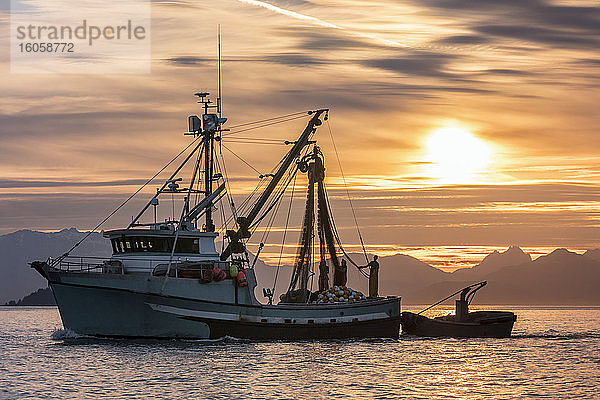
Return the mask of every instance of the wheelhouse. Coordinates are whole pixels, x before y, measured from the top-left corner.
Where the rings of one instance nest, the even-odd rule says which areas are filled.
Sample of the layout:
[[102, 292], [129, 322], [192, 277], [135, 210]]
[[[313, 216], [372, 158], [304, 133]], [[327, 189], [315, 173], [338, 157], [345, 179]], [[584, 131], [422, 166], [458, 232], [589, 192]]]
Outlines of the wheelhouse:
[[190, 232], [180, 232], [176, 241], [174, 231], [154, 230], [128, 229], [130, 230], [118, 230], [105, 232], [104, 236], [110, 239], [113, 253], [113, 255], [118, 255], [148, 253], [165, 253], [170, 254], [175, 245], [175, 254], [200, 255], [208, 255], [212, 256], [217, 255], [214, 243], [217, 234], [210, 232], [202, 232], [198, 231]]

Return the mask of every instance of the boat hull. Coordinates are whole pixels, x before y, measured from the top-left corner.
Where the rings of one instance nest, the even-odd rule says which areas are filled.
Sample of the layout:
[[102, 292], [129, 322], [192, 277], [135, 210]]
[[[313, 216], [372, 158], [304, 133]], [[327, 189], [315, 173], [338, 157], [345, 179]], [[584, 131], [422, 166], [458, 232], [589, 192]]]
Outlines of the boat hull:
[[290, 305], [267, 306], [258, 304], [237, 304], [198, 298], [182, 298], [173, 293], [163, 294], [129, 290], [123, 287], [94, 286], [93, 278], [86, 284], [79, 276], [76, 284], [63, 276], [60, 281], [50, 282], [55, 296], [64, 327], [80, 334], [106, 337], [207, 339], [227, 336], [257, 340], [296, 340], [354, 338], [398, 338], [400, 327], [400, 298], [368, 300], [354, 305], [344, 304], [328, 306]]
[[488, 318], [484, 318], [480, 321], [468, 322], [460, 322], [438, 319], [432, 319], [410, 312], [403, 312], [401, 315], [402, 333], [405, 334], [428, 337], [486, 337], [501, 338], [510, 337], [516, 317], [513, 313], [505, 312], [487, 312]]

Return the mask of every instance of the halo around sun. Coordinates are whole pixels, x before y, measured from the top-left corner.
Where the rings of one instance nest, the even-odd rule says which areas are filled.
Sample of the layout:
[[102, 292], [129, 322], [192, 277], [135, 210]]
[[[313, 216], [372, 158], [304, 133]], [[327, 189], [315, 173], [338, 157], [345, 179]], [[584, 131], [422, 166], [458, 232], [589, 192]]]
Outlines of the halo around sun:
[[475, 183], [478, 176], [485, 172], [491, 160], [492, 152], [491, 147], [485, 142], [474, 135], [468, 130], [462, 127], [451, 126], [435, 129], [426, 139], [425, 144], [426, 152], [427, 172], [430, 177], [444, 183], [460, 183], [464, 184]]

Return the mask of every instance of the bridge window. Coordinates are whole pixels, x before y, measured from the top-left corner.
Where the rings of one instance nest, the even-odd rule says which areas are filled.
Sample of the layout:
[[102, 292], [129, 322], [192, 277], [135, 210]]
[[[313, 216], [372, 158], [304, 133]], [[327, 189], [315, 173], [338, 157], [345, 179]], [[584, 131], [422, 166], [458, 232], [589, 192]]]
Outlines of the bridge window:
[[[116, 238], [111, 240], [114, 253], [147, 252], [171, 252], [173, 247], [174, 238], [146, 237], [125, 237], [123, 238]], [[188, 253], [197, 254], [200, 252], [198, 239], [190, 238], [178, 238], [175, 253]]]

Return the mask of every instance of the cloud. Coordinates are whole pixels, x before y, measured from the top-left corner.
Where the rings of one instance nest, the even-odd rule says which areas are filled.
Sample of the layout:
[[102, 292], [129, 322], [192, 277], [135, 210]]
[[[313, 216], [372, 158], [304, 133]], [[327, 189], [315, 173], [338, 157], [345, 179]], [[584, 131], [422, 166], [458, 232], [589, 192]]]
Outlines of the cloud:
[[490, 39], [484, 36], [480, 35], [452, 35], [433, 41], [434, 44], [451, 45], [475, 45], [486, 44], [490, 42]]
[[348, 50], [365, 49], [365, 47], [369, 49], [384, 48], [385, 46], [365, 40], [340, 35], [335, 32], [321, 32], [311, 31], [304, 29], [289, 29], [290, 34], [297, 38], [299, 42], [299, 47], [308, 51], [331, 50], [339, 51], [340, 50]]
[[[597, 237], [597, 209], [600, 192], [599, 186], [565, 183], [524, 185], [464, 185], [429, 187], [394, 190], [351, 190], [350, 194], [361, 224], [362, 231], [369, 244], [385, 244], [406, 246], [452, 244], [459, 238], [463, 244], [516, 244], [524, 245], [583, 246]], [[0, 194], [0, 233], [25, 227], [51, 229], [71, 225], [89, 229], [128, 195], [115, 193], [91, 193], [83, 194], [66, 191], [65, 193], [43, 194], [28, 193]], [[331, 205], [344, 242], [353, 243], [354, 224], [344, 189], [329, 190]], [[124, 226], [148, 198], [146, 193], [137, 198], [103, 228]], [[293, 228], [297, 228], [303, 213], [304, 191], [299, 190], [291, 219]], [[275, 219], [274, 228], [285, 226], [286, 215], [285, 211]], [[165, 200], [159, 211], [171, 213], [170, 202]], [[242, 197], [236, 196], [239, 205]]]
[[479, 73], [483, 74], [498, 75], [508, 75], [527, 76], [532, 75], [532, 73], [528, 71], [519, 70], [511, 69], [495, 68], [493, 69], [488, 69], [480, 71]]
[[474, 26], [473, 29], [481, 33], [499, 37], [503, 37], [547, 44], [559, 48], [568, 48], [577, 47], [588, 48], [591, 46], [596, 46], [600, 44], [600, 38], [595, 35], [587, 35], [577, 32], [526, 25], [516, 25], [512, 24], [502, 25], [497, 25], [484, 25]]
[[298, 53], [284, 53], [280, 54], [274, 55], [264, 57], [266, 61], [268, 61], [280, 64], [297, 67], [313, 65], [324, 64], [324, 61], [306, 54]]
[[48, 188], [71, 187], [105, 187], [126, 186], [133, 185], [138, 186], [144, 184], [148, 180], [138, 179], [112, 180], [113, 181], [77, 181], [53, 180], [55, 181], [47, 180], [22, 180], [0, 179], [0, 189], [27, 188]]
[[404, 74], [440, 78], [446, 78], [459, 79], [457, 75], [448, 72], [447, 67], [450, 62], [459, 58], [459, 56], [453, 55], [422, 52], [394, 57], [369, 59], [362, 61], [363, 65], [371, 67]]
[[[153, 24], [153, 71], [146, 76], [120, 76], [10, 75], [8, 62], [0, 64], [7, 77], [0, 85], [5, 95], [0, 103], [0, 159], [4, 177], [0, 184], [0, 229], [91, 226], [134, 188], [189, 143], [182, 135], [188, 115], [200, 112], [191, 94], [202, 89], [215, 94], [215, 24], [223, 24], [225, 113], [232, 125], [322, 105], [332, 107], [331, 122], [338, 137], [348, 177], [371, 190], [355, 190], [358, 215], [365, 220], [368, 238], [396, 243], [473, 242], [503, 243], [508, 240], [546, 240], [559, 233], [572, 242], [598, 238], [598, 228], [592, 228], [594, 213], [569, 206], [551, 218], [542, 208], [558, 212], [557, 202], [590, 202], [599, 195], [585, 185], [504, 185], [513, 182], [571, 179], [575, 182], [599, 182], [598, 171], [583, 169], [598, 164], [594, 151], [600, 144], [597, 130], [598, 78], [598, 11], [585, 7], [561, 6], [542, 0], [435, 0], [371, 3], [344, 0], [335, 4], [297, 0], [270, 0], [272, 5], [319, 18], [347, 29], [334, 29], [235, 1], [201, 2], [157, 1]], [[432, 177], [422, 176], [423, 168], [403, 165], [420, 159], [422, 137], [446, 120], [462, 122], [485, 140], [498, 146], [498, 187], [427, 187]], [[284, 150], [233, 143], [232, 148], [263, 171], [275, 164]], [[291, 139], [305, 126], [301, 120], [255, 132], [257, 136]], [[240, 162], [228, 162], [228, 171], [244, 192], [256, 179]], [[391, 46], [362, 33], [374, 34], [413, 45], [419, 49]], [[338, 199], [341, 229], [353, 225], [342, 199]], [[409, 191], [374, 190], [381, 181], [381, 187], [420, 187]], [[325, 152], [328, 134], [325, 129], [318, 136]], [[126, 224], [131, 214], [127, 213], [115, 226]]]
[[176, 57], [166, 58], [167, 62], [179, 65], [188, 66], [193, 66], [199, 64], [206, 63], [210, 63], [214, 64], [216, 58], [210, 58], [191, 56], [180, 56]]
[[[258, 62], [267, 63], [272, 63], [296, 67], [311, 65], [326, 64], [325, 60], [314, 57], [307, 54], [295, 52], [290, 52], [286, 53], [281, 53], [259, 57], [233, 58], [224, 58], [223, 63], [254, 63]], [[216, 61], [216, 58], [210, 58], [191, 56], [178, 56], [165, 59], [166, 62], [182, 66], [194, 66], [204, 64], [215, 65]]]
[[[600, 8], [595, 7], [553, 4], [549, 1], [539, 0], [508, 0], [499, 2], [494, 0], [480, 0], [476, 1], [462, 0], [447, 1], [443, 0], [426, 0], [417, 4], [431, 8], [439, 8], [452, 13], [458, 18], [465, 18], [465, 12], [468, 17], [466, 28], [485, 35], [522, 40], [549, 45], [560, 48], [597, 46], [600, 42]], [[493, 19], [488, 18], [490, 14], [494, 15]]]
[[585, 66], [591, 66], [595, 67], [596, 66], [600, 66], [600, 59], [588, 58], [581, 58], [583, 59], [578, 59], [574, 61], [574, 64], [579, 64]]

